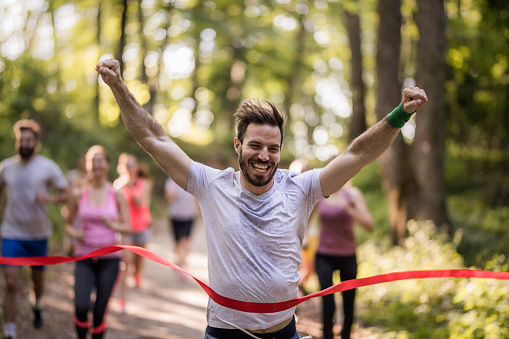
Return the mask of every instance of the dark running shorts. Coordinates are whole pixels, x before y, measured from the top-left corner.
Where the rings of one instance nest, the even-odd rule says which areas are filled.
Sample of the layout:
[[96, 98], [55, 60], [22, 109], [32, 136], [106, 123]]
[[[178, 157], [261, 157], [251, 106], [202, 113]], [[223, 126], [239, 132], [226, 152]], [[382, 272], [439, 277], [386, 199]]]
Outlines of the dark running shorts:
[[190, 235], [193, 223], [193, 220], [187, 220], [185, 221], [170, 219], [170, 223], [171, 223], [173, 228], [174, 236], [175, 241], [179, 241], [182, 238], [188, 238]]

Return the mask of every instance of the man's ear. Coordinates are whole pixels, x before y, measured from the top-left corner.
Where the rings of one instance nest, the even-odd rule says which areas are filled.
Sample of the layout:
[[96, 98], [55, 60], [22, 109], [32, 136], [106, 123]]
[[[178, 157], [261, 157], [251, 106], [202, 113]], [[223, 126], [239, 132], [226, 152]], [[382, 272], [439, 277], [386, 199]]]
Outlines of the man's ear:
[[238, 138], [236, 136], [234, 139], [234, 146], [236, 153], [240, 155], [240, 149], [242, 144]]

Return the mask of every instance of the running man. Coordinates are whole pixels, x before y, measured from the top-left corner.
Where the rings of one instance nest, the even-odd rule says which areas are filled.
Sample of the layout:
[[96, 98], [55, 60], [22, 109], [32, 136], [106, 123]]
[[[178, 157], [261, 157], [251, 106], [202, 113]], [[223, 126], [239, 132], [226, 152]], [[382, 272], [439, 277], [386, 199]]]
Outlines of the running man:
[[[47, 216], [46, 205], [54, 203], [64, 203], [68, 198], [67, 181], [60, 168], [51, 160], [37, 153], [37, 149], [40, 143], [41, 134], [40, 127], [35, 121], [23, 119], [14, 124], [14, 130], [16, 138], [16, 150], [18, 154], [1, 162], [0, 167], [0, 220], [3, 216], [1, 227], [2, 249], [2, 257], [17, 257], [46, 256], [48, 240], [52, 232], [52, 225]], [[6, 280], [3, 303], [5, 337], [14, 339], [16, 335], [16, 302], [20, 281], [20, 266], [3, 265]], [[41, 311], [41, 300], [44, 288], [44, 266], [31, 266], [31, 275], [35, 297], [33, 326], [40, 329], [43, 325], [43, 319]], [[7, 199], [4, 216], [2, 208], [5, 192]], [[50, 189], [57, 189], [55, 194], [50, 193]]]
[[[123, 120], [128, 130], [141, 146], [176, 183], [198, 199], [202, 212], [207, 242], [210, 287], [223, 296], [243, 301], [264, 303], [285, 301], [298, 297], [300, 253], [304, 233], [309, 216], [317, 201], [334, 193], [365, 166], [383, 153], [392, 143], [411, 114], [428, 100], [424, 90], [414, 87], [404, 89], [400, 106], [352, 142], [345, 150], [323, 169], [314, 169], [301, 174], [278, 168], [283, 137], [284, 114], [272, 103], [267, 101], [267, 106], [262, 106], [258, 100], [249, 99], [243, 101], [235, 114], [237, 135], [234, 139], [234, 148], [238, 155], [240, 171], [229, 168], [225, 170], [214, 169], [193, 161], [166, 134], [160, 124], [139, 105], [122, 80], [118, 61], [110, 59], [97, 63], [96, 70], [111, 90], [120, 108]], [[296, 339], [300, 337], [296, 329], [294, 317], [295, 308], [271, 314], [241, 312], [227, 308], [209, 300], [207, 315], [208, 326], [205, 332], [205, 339], [242, 338], [261, 338]]]

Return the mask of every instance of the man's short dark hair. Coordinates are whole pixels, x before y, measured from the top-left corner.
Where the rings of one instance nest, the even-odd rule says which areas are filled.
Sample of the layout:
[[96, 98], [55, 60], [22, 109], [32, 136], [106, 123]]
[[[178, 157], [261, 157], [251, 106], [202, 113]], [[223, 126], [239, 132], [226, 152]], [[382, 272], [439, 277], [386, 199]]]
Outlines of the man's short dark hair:
[[31, 119], [23, 119], [16, 122], [13, 128], [16, 137], [18, 140], [23, 130], [28, 130], [32, 132], [37, 140], [40, 140], [41, 134], [41, 130], [39, 124], [35, 121]]
[[249, 124], [253, 123], [255, 124], [275, 126], [279, 128], [281, 135], [281, 144], [282, 146], [284, 133], [283, 129], [286, 119], [284, 113], [273, 103], [269, 101], [263, 101], [269, 105], [269, 107], [262, 106], [258, 99], [251, 98], [243, 100], [242, 102], [234, 115], [236, 119], [236, 125], [237, 137], [242, 144], [244, 135]]

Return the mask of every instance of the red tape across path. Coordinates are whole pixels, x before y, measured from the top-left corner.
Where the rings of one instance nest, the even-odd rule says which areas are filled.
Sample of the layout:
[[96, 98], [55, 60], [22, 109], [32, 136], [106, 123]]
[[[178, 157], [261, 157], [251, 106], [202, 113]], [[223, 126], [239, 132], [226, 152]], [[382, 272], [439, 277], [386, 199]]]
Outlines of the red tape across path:
[[321, 291], [302, 297], [286, 301], [273, 303], [260, 303], [240, 301], [219, 295], [206, 284], [178, 266], [164, 258], [146, 249], [137, 246], [117, 245], [102, 248], [81, 257], [64, 257], [60, 256], [46, 257], [26, 257], [20, 258], [4, 257], [0, 257], [0, 264], [19, 265], [51, 265], [82, 260], [113, 253], [123, 249], [125, 249], [141, 256], [177, 270], [192, 277], [202, 288], [212, 300], [225, 307], [240, 311], [254, 313], [273, 313], [285, 310], [295, 306], [311, 298], [322, 296], [355, 288], [387, 282], [412, 279], [435, 278], [486, 278], [504, 280], [509, 280], [509, 272], [488, 271], [463, 269], [461, 270], [427, 270], [396, 272], [369, 277], [344, 281]]

